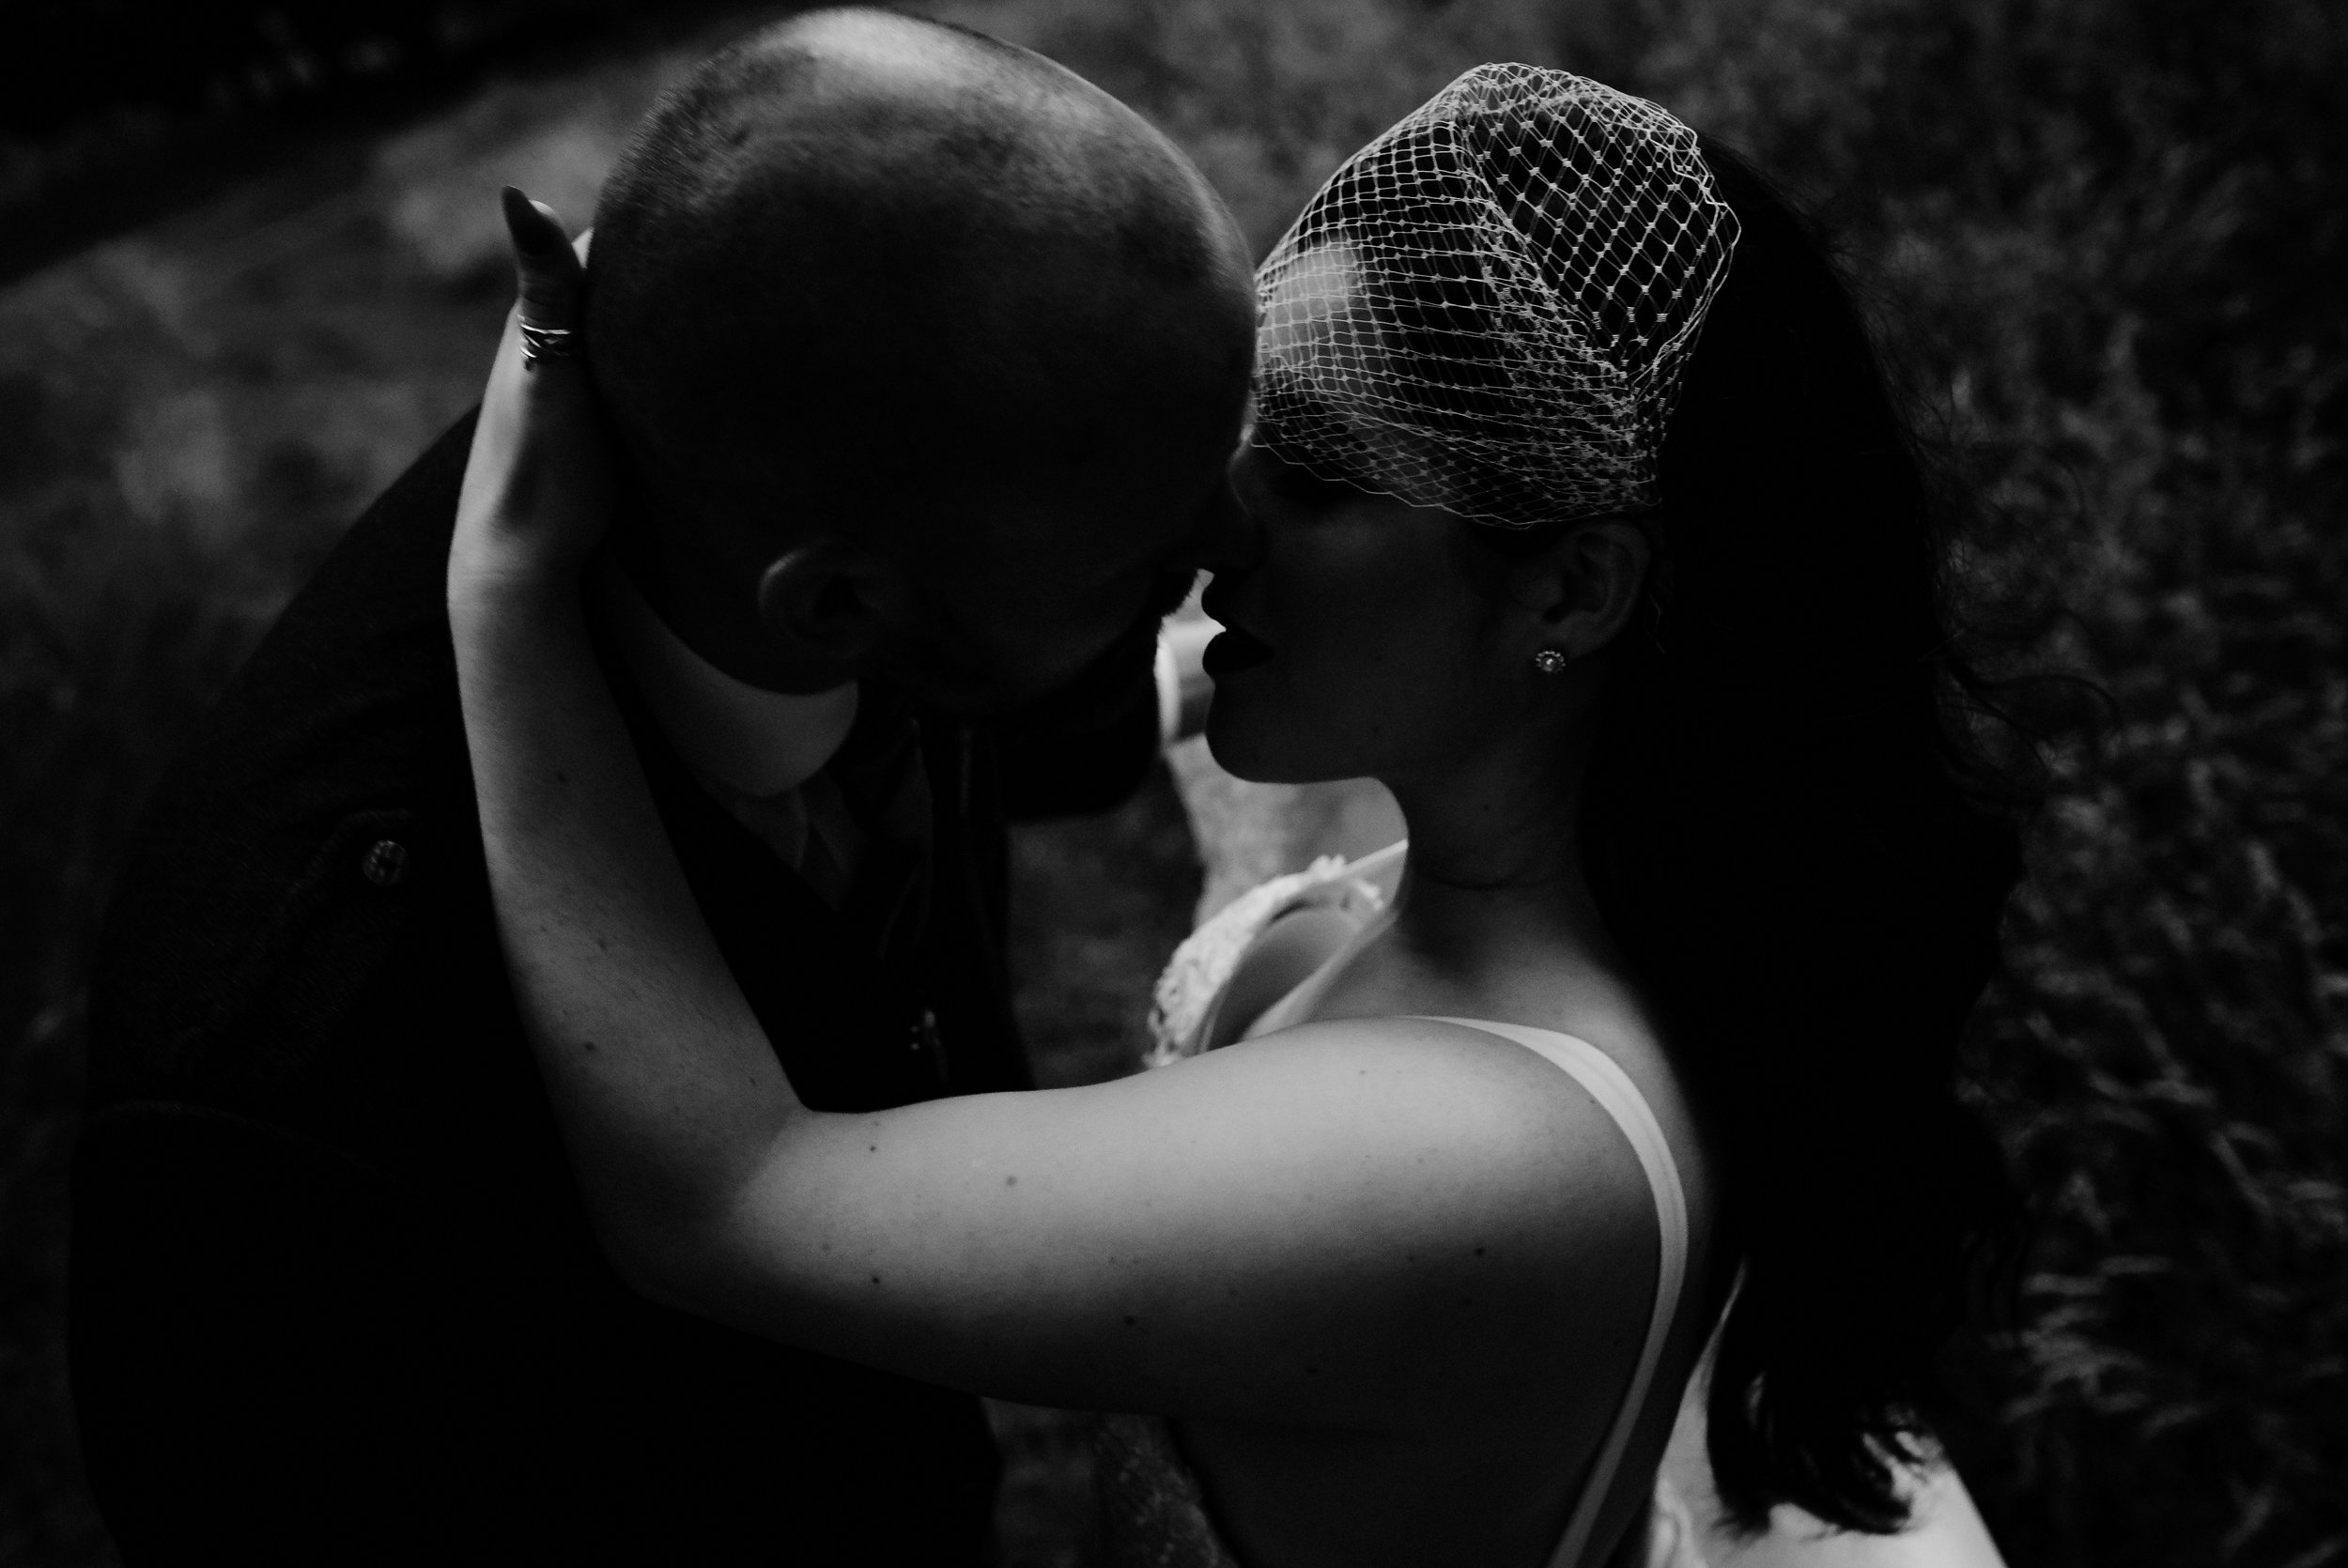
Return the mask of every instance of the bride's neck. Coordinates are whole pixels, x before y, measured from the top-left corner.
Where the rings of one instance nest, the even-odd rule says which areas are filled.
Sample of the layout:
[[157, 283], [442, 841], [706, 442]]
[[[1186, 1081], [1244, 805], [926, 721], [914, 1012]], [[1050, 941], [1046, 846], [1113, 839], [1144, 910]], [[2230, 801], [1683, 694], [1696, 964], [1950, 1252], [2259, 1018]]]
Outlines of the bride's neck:
[[1577, 829], [1584, 759], [1572, 755], [1539, 766], [1520, 755], [1460, 764], [1434, 779], [1389, 781], [1405, 819], [1411, 848], [1397, 907], [1396, 933], [1424, 961], [1460, 972], [1534, 950], [1567, 945], [1600, 961], [1612, 949], [1585, 873]]

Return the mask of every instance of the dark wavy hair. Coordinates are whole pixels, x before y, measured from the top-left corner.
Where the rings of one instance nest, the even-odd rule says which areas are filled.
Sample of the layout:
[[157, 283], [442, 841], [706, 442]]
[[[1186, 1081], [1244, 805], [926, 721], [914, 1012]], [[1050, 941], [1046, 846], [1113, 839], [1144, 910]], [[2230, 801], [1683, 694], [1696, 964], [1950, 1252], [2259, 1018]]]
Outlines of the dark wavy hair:
[[[1945, 570], [1950, 515], [1857, 305], [1818, 228], [1740, 157], [1707, 140], [1701, 151], [1742, 230], [1666, 429], [1645, 606], [1612, 649], [1579, 834], [1602, 915], [1659, 1008], [1726, 1151], [1724, 1238], [1746, 1270], [1721, 1342], [1709, 1395], [1709, 1452], [1720, 1495], [1735, 1523], [1757, 1530], [1781, 1500], [1846, 1529], [1888, 1532], [1908, 1520], [1892, 1461], [1916, 1453], [1937, 1356], [1977, 1286], [2000, 1277], [2016, 1236], [2014, 1202], [1993, 1143], [1955, 1097], [1955, 1054], [1970, 1013], [1997, 964], [2000, 912], [2020, 873], [2018, 831], [2029, 786], [1993, 761], [1981, 726], [1997, 696], [1955, 648]], [[1465, 182], [1412, 213], [1418, 269], [1396, 304], [1390, 386], [1428, 426], [1467, 437], [1510, 395], [1477, 314], [1493, 304], [1460, 217], [1471, 208]], [[1463, 524], [1476, 549], [1510, 556], [1541, 549], [1564, 528], [1531, 508], [1522, 529]], [[1537, 162], [1566, 140], [1485, 127], [1479, 152]], [[1275, 400], [1264, 444], [1336, 481], [1344, 459], [1287, 450]], [[1424, 157], [1404, 141], [1381, 155]]]
[[1709, 1453], [1722, 1501], [1750, 1529], [1784, 1499], [1842, 1528], [1883, 1531], [1907, 1521], [1888, 1457], [1911, 1451], [1939, 1349], [2014, 1239], [2014, 1203], [1994, 1144], [1955, 1097], [1956, 1053], [1969, 1015], [1998, 963], [2000, 913], [2021, 871], [2017, 826], [2026, 789], [1993, 762], [1975, 728], [1989, 690], [1955, 648], [1946, 576], [1948, 515], [1855, 302], [1817, 229], [1740, 158], [1707, 141], [1703, 155], [1742, 229], [1728, 278], [1707, 317], [1662, 450], [1657, 561], [1645, 618], [1613, 650], [1580, 834], [1600, 909], [1690, 1056], [1728, 1149], [1729, 1233], [1747, 1272], [1723, 1332], [1709, 1394]]

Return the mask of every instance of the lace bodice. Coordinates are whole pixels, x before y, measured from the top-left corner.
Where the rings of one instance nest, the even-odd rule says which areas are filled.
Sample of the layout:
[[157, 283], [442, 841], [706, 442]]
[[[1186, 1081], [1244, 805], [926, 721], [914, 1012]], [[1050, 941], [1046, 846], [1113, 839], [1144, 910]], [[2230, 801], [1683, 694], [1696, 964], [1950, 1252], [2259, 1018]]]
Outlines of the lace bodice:
[[1407, 845], [1398, 843], [1352, 862], [1336, 855], [1319, 857], [1306, 870], [1273, 879], [1240, 896], [1199, 925], [1175, 951], [1156, 983], [1149, 1023], [1153, 1044], [1144, 1057], [1145, 1067], [1159, 1067], [1204, 1051], [1213, 1035], [1218, 1007], [1238, 964], [1263, 931], [1279, 917], [1305, 908], [1336, 908], [1367, 922], [1387, 907], [1379, 881], [1399, 864]]

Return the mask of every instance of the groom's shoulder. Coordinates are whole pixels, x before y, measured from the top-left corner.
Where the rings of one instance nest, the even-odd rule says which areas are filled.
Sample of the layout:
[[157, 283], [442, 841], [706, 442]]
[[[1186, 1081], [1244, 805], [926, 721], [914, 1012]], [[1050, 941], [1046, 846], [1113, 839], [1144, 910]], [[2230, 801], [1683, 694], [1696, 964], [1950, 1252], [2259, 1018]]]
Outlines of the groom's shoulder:
[[435, 441], [354, 523], [257, 646], [151, 797], [147, 837], [312, 836], [312, 817], [355, 799], [414, 788], [461, 738], [444, 595], [445, 564], [472, 425], [470, 413]]
[[251, 973], [270, 932], [298, 922], [295, 906], [346, 884], [392, 913], [411, 901], [420, 855], [466, 841], [471, 806], [444, 606], [445, 560], [472, 424], [469, 414], [437, 440], [357, 520], [260, 643], [150, 796], [116, 881], [92, 980], [93, 1038], [99, 1077], [162, 1036], [183, 1035], [221, 1010], [231, 976]]
[[367, 715], [372, 706], [395, 692], [434, 686], [454, 697], [454, 667], [445, 609], [445, 567], [475, 416], [469, 411], [431, 444], [348, 528], [314, 576], [293, 598], [226, 690], [190, 755], [201, 757], [228, 740]]
[[176, 793], [214, 792], [274, 774], [336, 766], [347, 760], [316, 745], [322, 730], [366, 730], [399, 715], [397, 704], [429, 694], [454, 704], [454, 667], [445, 611], [445, 564], [474, 418], [469, 412], [430, 445], [353, 523], [246, 660], [157, 794], [161, 804]]

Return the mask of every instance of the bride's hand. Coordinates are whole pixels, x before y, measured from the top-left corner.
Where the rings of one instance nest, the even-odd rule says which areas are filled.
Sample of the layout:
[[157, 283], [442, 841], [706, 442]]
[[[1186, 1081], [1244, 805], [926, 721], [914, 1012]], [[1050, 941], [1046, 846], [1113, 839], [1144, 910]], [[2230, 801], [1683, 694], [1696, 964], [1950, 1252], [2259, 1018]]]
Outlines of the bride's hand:
[[518, 277], [518, 291], [485, 392], [460, 494], [449, 571], [449, 592], [453, 608], [511, 594], [574, 593], [583, 563], [610, 525], [612, 484], [610, 456], [578, 335], [581, 321], [583, 268], [550, 209], [508, 186], [502, 196]]

